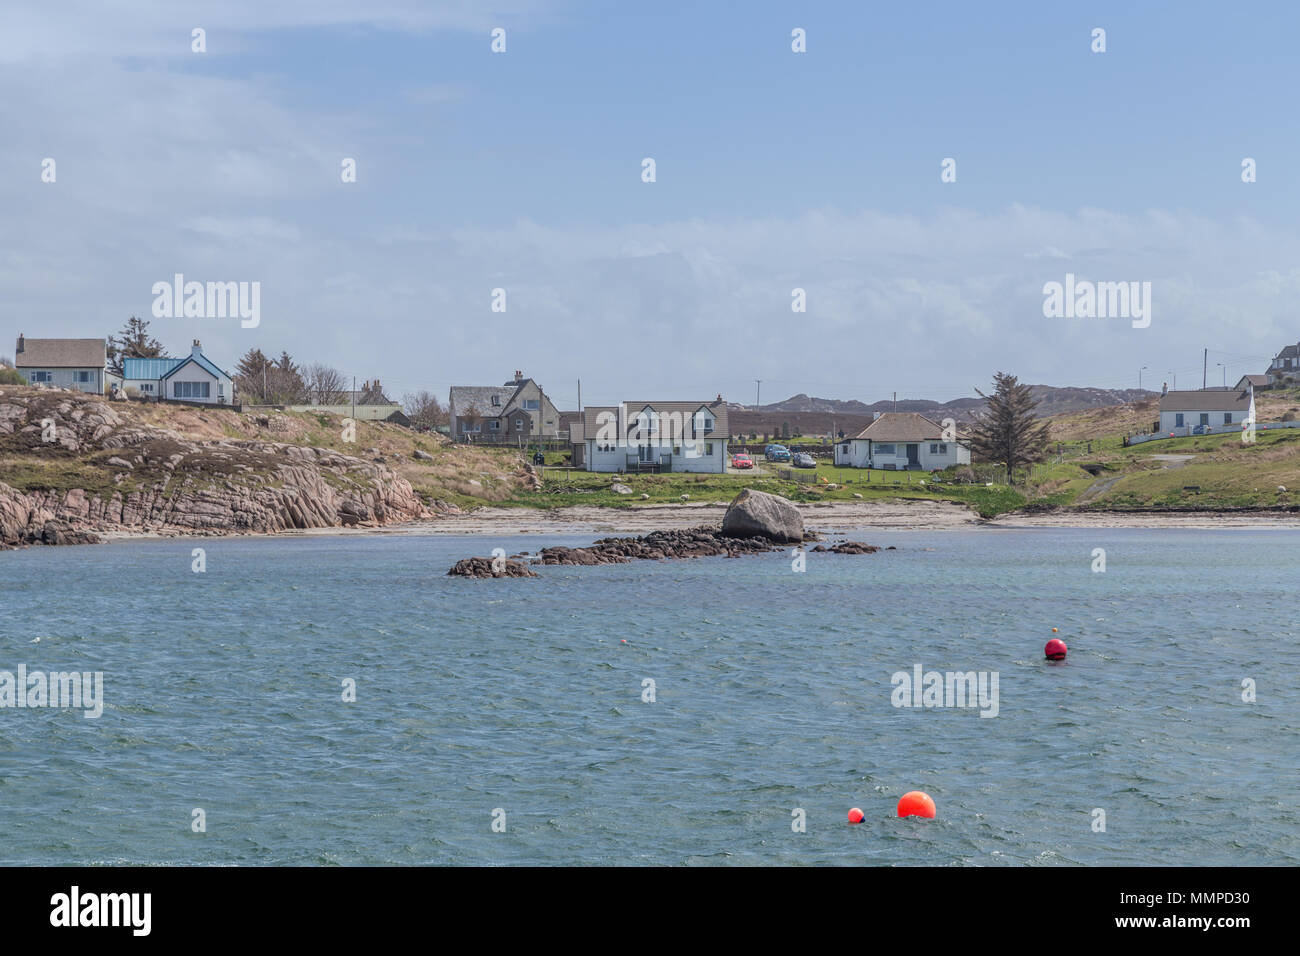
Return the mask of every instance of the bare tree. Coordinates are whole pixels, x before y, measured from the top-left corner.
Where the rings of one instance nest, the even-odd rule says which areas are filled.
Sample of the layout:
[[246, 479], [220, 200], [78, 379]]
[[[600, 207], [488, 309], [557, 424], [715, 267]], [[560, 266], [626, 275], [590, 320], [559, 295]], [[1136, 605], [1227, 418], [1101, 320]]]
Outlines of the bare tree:
[[471, 403], [466, 409], [458, 414], [458, 418], [463, 424], [462, 429], [463, 433], [467, 439], [471, 437], [475, 429], [480, 426], [483, 419], [483, 415], [476, 404]]
[[448, 423], [448, 413], [433, 394], [425, 390], [414, 393], [408, 393], [403, 398], [403, 404], [407, 415], [413, 424], [431, 429]]
[[306, 365], [299, 370], [306, 389], [310, 402], [321, 405], [335, 405], [344, 403], [348, 391], [346, 377], [339, 369], [319, 362], [315, 362]]

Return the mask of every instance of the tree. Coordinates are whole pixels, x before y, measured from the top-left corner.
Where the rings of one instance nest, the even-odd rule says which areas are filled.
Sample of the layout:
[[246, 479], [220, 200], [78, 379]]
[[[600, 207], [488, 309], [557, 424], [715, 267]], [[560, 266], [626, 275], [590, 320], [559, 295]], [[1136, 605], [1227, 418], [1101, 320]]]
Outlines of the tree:
[[149, 322], [131, 315], [118, 336], [109, 336], [106, 349], [109, 371], [118, 376], [124, 375], [123, 360], [127, 358], [155, 358], [163, 355], [163, 346], [149, 334]]
[[427, 391], [422, 390], [416, 393], [408, 394], [403, 397], [403, 404], [407, 415], [414, 425], [421, 426], [432, 429], [438, 426], [447, 424], [448, 414], [434, 395]]
[[17, 371], [10, 359], [6, 357], [0, 357], [0, 385], [26, 385], [27, 381], [25, 377]]
[[467, 408], [458, 415], [458, 420], [464, 424], [461, 427], [464, 434], [467, 439], [471, 436], [475, 428], [479, 427], [483, 417], [481, 412], [476, 403], [471, 403]]
[[977, 389], [978, 394], [987, 401], [987, 409], [976, 418], [971, 435], [972, 449], [983, 458], [1005, 465], [1008, 485], [1012, 483], [1013, 469], [1040, 461], [1046, 456], [1049, 424], [1034, 415], [1037, 405], [1030, 392], [1030, 387], [1019, 383], [1015, 376], [999, 372], [994, 377], [994, 393], [990, 397]]
[[342, 404], [347, 396], [348, 389], [345, 376], [340, 370], [322, 363], [316, 362], [304, 366], [300, 371], [310, 402], [321, 405], [331, 405]]

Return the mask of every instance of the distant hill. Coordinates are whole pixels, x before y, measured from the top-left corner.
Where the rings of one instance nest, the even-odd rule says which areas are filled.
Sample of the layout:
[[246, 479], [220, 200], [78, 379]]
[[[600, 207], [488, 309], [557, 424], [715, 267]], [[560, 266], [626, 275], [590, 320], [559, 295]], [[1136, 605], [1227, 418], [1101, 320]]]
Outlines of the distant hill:
[[[758, 407], [730, 403], [728, 415], [734, 433], [781, 434], [787, 427], [791, 434], [855, 434], [871, 422], [875, 413], [898, 410], [918, 412], [937, 421], [950, 417], [960, 424], [969, 423], [986, 405], [980, 397], [961, 398], [942, 403], [926, 399], [883, 400], [870, 404], [857, 400], [825, 399], [799, 394], [782, 401]], [[1038, 416], [1045, 417], [1128, 403], [1157, 394], [1147, 390], [1129, 389], [1116, 390], [1085, 387], [1059, 387], [1033, 384], [1030, 391], [1038, 403]]]

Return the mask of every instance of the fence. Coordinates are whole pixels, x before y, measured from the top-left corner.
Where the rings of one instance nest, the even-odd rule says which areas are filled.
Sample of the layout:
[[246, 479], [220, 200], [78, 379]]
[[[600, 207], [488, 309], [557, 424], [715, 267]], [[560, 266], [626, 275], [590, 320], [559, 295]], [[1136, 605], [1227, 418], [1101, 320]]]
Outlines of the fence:
[[[1198, 435], [1240, 433], [1245, 430], [1241, 424], [1214, 426], [1183, 426], [1167, 432], [1129, 436], [1127, 440], [1130, 446], [1158, 440], [1165, 440], [1178, 437], [1194, 437]], [[1300, 421], [1256, 423], [1255, 432], [1300, 427]]]

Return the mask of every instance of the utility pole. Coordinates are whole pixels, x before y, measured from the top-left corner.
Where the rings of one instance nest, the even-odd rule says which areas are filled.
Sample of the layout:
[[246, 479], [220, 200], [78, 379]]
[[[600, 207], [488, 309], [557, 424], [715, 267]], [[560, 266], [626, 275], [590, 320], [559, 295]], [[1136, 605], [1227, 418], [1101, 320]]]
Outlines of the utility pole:
[[578, 411], [581, 412], [583, 408], [582, 404], [581, 393], [581, 382], [579, 378], [577, 381], [578, 407]]
[[1143, 366], [1139, 371], [1139, 392], [1143, 391], [1142, 390], [1142, 372], [1148, 368], [1147, 366]]
[[893, 394], [893, 411], [897, 413], [897, 393], [896, 390]]
[[351, 396], [352, 400], [351, 404], [352, 408], [352, 413], [351, 417], [355, 423], [356, 386], [354, 375], [352, 378], [352, 391]]
[[1205, 390], [1206, 386], [1206, 380], [1208, 357], [1208, 348], [1203, 349], [1203, 379], [1202, 390]]
[[761, 380], [756, 379], [756, 397], [755, 410], [759, 410], [760, 406]]

